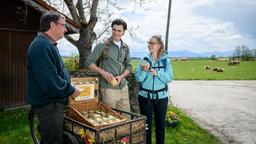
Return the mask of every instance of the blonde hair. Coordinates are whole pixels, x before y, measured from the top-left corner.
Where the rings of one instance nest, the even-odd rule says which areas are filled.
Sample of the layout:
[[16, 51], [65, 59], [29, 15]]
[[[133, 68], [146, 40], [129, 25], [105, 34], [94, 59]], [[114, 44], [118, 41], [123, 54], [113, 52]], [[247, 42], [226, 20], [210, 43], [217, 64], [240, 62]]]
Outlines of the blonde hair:
[[153, 35], [153, 37], [152, 35], [150, 39], [154, 39], [157, 40], [158, 43], [159, 41], [160, 47], [157, 53], [157, 58], [161, 58], [159, 57], [164, 53], [165, 49], [164, 48], [164, 44], [162, 40], [161, 35]]

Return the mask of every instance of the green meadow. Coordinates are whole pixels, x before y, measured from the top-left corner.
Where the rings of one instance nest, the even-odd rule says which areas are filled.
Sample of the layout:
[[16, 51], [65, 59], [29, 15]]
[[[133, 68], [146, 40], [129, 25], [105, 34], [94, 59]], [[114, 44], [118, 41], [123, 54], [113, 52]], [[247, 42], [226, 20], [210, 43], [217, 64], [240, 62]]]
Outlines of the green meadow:
[[[227, 61], [210, 60], [200, 59], [188, 59], [190, 60], [178, 61], [174, 60], [171, 62], [173, 67], [174, 77], [175, 80], [256, 80], [256, 61], [241, 61], [239, 65], [229, 66]], [[207, 131], [203, 129], [189, 117], [181, 110], [170, 105], [169, 105], [168, 109], [173, 111], [177, 113], [181, 119], [180, 124], [176, 127], [166, 127], [166, 144], [202, 144], [220, 144], [219, 139]], [[9, 144], [17, 143], [18, 144], [33, 144], [31, 137], [29, 129], [29, 123], [27, 117], [27, 109], [16, 109], [18, 110], [6, 111], [0, 111], [0, 143]], [[210, 70], [205, 70], [204, 66], [216, 67], [220, 67], [224, 68], [224, 72], [217, 72]], [[132, 66], [134, 71], [139, 61], [138, 59], [132, 59]], [[153, 134], [153, 140], [155, 137]], [[71, 67], [68, 65], [69, 69]]]
[[[171, 62], [173, 67], [174, 79], [175, 80], [256, 80], [256, 61], [241, 61], [240, 64], [234, 66], [230, 66], [228, 65], [228, 61], [224, 61], [199, 59], [188, 59], [190, 60], [178, 61], [172, 60]], [[219, 67], [224, 68], [224, 72], [217, 72], [210, 70], [205, 70], [204, 66], [210, 66], [211, 68], [215, 67]], [[136, 68], [139, 60], [133, 58], [132, 62], [133, 70]]]

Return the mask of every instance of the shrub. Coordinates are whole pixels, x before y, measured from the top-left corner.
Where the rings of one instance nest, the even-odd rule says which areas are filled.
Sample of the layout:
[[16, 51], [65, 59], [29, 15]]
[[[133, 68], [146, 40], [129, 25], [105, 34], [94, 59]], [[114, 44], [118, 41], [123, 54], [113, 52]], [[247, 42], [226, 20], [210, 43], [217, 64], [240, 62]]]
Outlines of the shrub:
[[72, 73], [76, 71], [78, 71], [78, 58], [69, 57], [65, 57], [67, 58], [64, 58], [64, 63], [70, 73]]
[[210, 59], [212, 60], [216, 60], [216, 56], [215, 55], [211, 55]]

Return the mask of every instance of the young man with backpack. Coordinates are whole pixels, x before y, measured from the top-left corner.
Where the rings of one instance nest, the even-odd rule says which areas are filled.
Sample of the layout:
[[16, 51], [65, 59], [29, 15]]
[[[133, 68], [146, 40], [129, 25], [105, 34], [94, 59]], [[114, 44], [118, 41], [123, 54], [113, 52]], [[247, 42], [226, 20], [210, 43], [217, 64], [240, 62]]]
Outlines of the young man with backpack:
[[[102, 102], [108, 105], [113, 108], [116, 108], [121, 110], [130, 112], [130, 103], [129, 98], [128, 87], [127, 82], [125, 78], [131, 71], [132, 67], [130, 63], [130, 54], [128, 46], [123, 42], [121, 38], [124, 34], [127, 27], [126, 22], [121, 19], [116, 19], [111, 23], [112, 31], [112, 36], [107, 39], [102, 43], [99, 43], [94, 49], [88, 57], [86, 61], [86, 66], [91, 70], [96, 72], [100, 74], [100, 90], [102, 97]], [[111, 84], [115, 79], [117, 82], [117, 86]]]

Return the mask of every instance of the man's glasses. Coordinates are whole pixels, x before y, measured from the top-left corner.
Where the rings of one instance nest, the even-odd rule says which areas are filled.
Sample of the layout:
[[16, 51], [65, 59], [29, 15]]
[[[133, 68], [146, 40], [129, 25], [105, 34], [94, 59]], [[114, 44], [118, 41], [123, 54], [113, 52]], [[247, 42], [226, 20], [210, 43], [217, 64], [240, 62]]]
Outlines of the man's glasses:
[[67, 28], [67, 25], [65, 24], [56, 22], [56, 24], [62, 25], [63, 27]]

